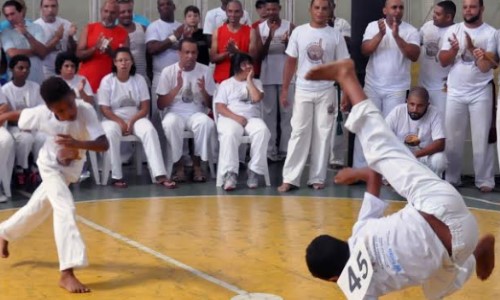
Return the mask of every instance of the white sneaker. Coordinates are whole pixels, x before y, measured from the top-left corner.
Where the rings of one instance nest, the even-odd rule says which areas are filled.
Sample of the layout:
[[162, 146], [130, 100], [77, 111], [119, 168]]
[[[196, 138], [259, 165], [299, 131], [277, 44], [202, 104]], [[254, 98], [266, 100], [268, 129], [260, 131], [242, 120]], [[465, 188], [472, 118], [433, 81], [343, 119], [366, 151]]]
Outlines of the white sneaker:
[[258, 184], [258, 174], [249, 169], [248, 170], [248, 175], [247, 184], [248, 188], [253, 189], [257, 188]]
[[6, 195], [0, 194], [0, 203], [4, 203], [8, 201], [8, 197], [4, 196]]
[[231, 191], [235, 189], [237, 184], [237, 174], [236, 174], [232, 172], [229, 172], [225, 174], [224, 178], [224, 184], [223, 189], [226, 191]]

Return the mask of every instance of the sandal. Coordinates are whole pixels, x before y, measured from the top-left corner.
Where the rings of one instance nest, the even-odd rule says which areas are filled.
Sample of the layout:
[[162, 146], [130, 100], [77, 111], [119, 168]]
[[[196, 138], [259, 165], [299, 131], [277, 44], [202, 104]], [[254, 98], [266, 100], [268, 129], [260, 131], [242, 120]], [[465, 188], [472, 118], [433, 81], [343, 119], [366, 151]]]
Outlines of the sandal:
[[162, 186], [168, 189], [173, 189], [177, 187], [176, 185], [176, 181], [170, 180], [169, 179], [165, 179], [165, 180], [157, 182], [157, 184]]
[[111, 185], [114, 187], [119, 188], [127, 188], [128, 186], [128, 184], [122, 179], [112, 179]]

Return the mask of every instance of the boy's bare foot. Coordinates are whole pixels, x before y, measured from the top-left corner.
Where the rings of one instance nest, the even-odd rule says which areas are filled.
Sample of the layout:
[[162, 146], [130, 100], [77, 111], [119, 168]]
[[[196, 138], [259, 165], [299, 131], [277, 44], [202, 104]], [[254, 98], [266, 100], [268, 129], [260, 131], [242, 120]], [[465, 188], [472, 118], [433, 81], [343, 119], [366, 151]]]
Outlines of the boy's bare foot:
[[345, 59], [333, 62], [332, 62], [314, 67], [306, 74], [305, 78], [309, 80], [324, 80], [337, 81], [345, 76], [349, 73], [353, 73], [355, 76], [354, 62], [350, 59]]
[[1, 237], [0, 238], [1, 257], [3, 258], [7, 258], [9, 257], [8, 242], [8, 241]]
[[495, 238], [493, 235], [489, 234], [482, 237], [477, 245], [475, 250], [474, 255], [476, 259], [476, 274], [478, 278], [482, 280], [486, 280], [491, 274], [494, 268], [495, 260], [495, 254], [494, 250]]
[[278, 192], [283, 193], [287, 192], [294, 189], [297, 189], [297, 187], [291, 184], [287, 183], [282, 183], [282, 185], [277, 188]]
[[86, 293], [90, 292], [90, 289], [81, 283], [76, 277], [73, 272], [73, 269], [68, 269], [63, 271], [62, 270], [61, 277], [59, 282], [59, 286], [64, 289], [65, 289], [71, 293]]

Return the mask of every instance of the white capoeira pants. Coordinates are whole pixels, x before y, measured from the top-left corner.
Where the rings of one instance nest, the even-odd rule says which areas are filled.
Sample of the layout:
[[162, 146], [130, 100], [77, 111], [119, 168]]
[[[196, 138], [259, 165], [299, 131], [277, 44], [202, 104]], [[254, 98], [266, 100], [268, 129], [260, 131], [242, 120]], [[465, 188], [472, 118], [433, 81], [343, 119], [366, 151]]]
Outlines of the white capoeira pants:
[[13, 169], [14, 162], [15, 158], [15, 142], [12, 136], [5, 127], [1, 126], [0, 127], [0, 180], [3, 186], [3, 189], [7, 197], [11, 197], [10, 186]]
[[28, 162], [29, 153], [33, 153], [33, 161], [37, 162], [38, 154], [45, 141], [46, 137], [44, 133], [38, 132], [32, 132], [24, 131], [20, 130], [18, 126], [9, 126], [9, 130], [14, 138], [15, 142], [16, 162], [16, 166], [20, 166], [21, 168], [26, 169], [29, 167]]
[[309, 154], [310, 154], [310, 163], [309, 176], [307, 184], [324, 183], [326, 176], [330, 146], [331, 132], [337, 111], [337, 104], [335, 88], [333, 86], [327, 89], [313, 92], [309, 91], [304, 91], [296, 88], [292, 119], [291, 118], [292, 131], [288, 146], [287, 155], [283, 169], [283, 182], [296, 186], [300, 186], [300, 179]]
[[[159, 141], [157, 132], [150, 121], [145, 118], [141, 118], [134, 123], [133, 134], [140, 139], [153, 177], [156, 177], [166, 175], [165, 167]], [[111, 161], [111, 170], [113, 179], [123, 179], [121, 156], [120, 155], [120, 146], [122, 134], [122, 130], [118, 123], [110, 120], [103, 120], [101, 123], [109, 143], [109, 153]]]
[[447, 160], [444, 152], [439, 152], [434, 154], [418, 158], [418, 161], [424, 164], [440, 178], [447, 167]]
[[[291, 84], [288, 91], [288, 100], [289, 106], [285, 108], [280, 105], [280, 93], [282, 85], [264, 85], [263, 88], [264, 92], [263, 107], [263, 118], [271, 134], [268, 149], [268, 157], [275, 157], [280, 153], [286, 153], [292, 129], [291, 126], [291, 121], [293, 109], [294, 95], [295, 88], [293, 84]], [[278, 126], [280, 129], [280, 139], [278, 144]], [[278, 125], [278, 115], [279, 115], [280, 122]]]
[[[406, 90], [400, 91], [383, 91], [375, 88], [365, 84], [364, 90], [367, 96], [380, 111], [385, 118], [397, 105], [405, 103], [406, 99]], [[362, 149], [358, 139], [355, 138], [353, 158], [353, 167], [357, 168], [361, 168], [367, 165], [365, 158], [364, 158]]]
[[474, 270], [475, 262], [473, 255], [478, 239], [479, 233], [478, 226], [475, 219], [466, 206], [461, 196], [450, 184], [436, 176], [433, 172], [417, 161], [409, 149], [400, 142], [387, 125], [379, 110], [371, 101], [367, 100], [355, 105], [346, 124], [347, 128], [359, 137], [368, 165], [373, 169], [384, 176], [395, 190], [409, 202], [417, 210], [434, 216], [448, 226], [452, 237], [452, 265], [442, 269], [440, 275], [447, 275], [448, 281], [443, 277], [424, 283], [424, 290], [429, 299], [438, 299], [456, 290], [464, 283]]
[[165, 134], [170, 155], [174, 163], [178, 162], [181, 158], [183, 154], [184, 143], [183, 134], [185, 130], [192, 131], [194, 136], [194, 156], [198, 156], [204, 161], [208, 161], [213, 154], [212, 151], [212, 143], [214, 142], [215, 134], [215, 123], [207, 114], [199, 112], [195, 113], [188, 117], [183, 116], [169, 111], [164, 117], [162, 123], [163, 130]]
[[238, 149], [241, 143], [241, 139], [244, 134], [249, 136], [251, 141], [250, 148], [250, 160], [248, 164], [248, 168], [259, 175], [263, 175], [266, 173], [267, 161], [267, 148], [270, 137], [270, 133], [266, 125], [262, 119], [258, 118], [249, 118], [245, 127], [230, 118], [223, 117], [219, 117], [217, 123], [217, 128], [219, 140], [219, 153], [218, 166], [220, 175], [230, 172], [238, 174], [239, 168], [239, 156]]
[[10, 242], [21, 238], [29, 233], [44, 221], [53, 211], [53, 218], [54, 234], [59, 260], [60, 270], [83, 267], [88, 265], [85, 245], [76, 223], [74, 200], [65, 178], [60, 173], [50, 172], [52, 174], [45, 176], [41, 170], [43, 180], [41, 184], [35, 191], [27, 204], [8, 219], [0, 224], [0, 236]]
[[447, 93], [441, 89], [442, 90], [428, 90], [429, 95], [430, 99], [430, 104], [436, 107], [438, 110], [442, 115], [442, 120], [444, 120], [446, 112]]
[[493, 107], [491, 86], [488, 84], [481, 92], [474, 95], [469, 95], [462, 97], [456, 97], [448, 96], [446, 107], [445, 127], [446, 145], [445, 151], [449, 164], [446, 173], [446, 180], [451, 183], [457, 185], [461, 183], [461, 176], [464, 146], [466, 135], [467, 126], [470, 120], [474, 170], [475, 176], [475, 184], [478, 188], [483, 187], [489, 187], [493, 188], [495, 186], [494, 175], [494, 148], [493, 144], [488, 144], [488, 138], [492, 120], [492, 111]]

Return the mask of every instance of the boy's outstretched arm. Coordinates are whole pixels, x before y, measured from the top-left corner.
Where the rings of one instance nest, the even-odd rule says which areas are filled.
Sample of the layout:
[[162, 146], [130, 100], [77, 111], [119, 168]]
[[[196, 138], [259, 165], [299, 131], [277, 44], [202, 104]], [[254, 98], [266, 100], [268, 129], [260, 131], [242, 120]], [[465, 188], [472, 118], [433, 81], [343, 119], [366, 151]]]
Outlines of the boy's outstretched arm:
[[59, 134], [56, 138], [56, 144], [69, 148], [86, 150], [98, 152], [103, 152], [108, 150], [109, 146], [108, 140], [105, 135], [103, 135], [94, 140], [90, 141], [80, 141], [75, 139], [69, 135]]

